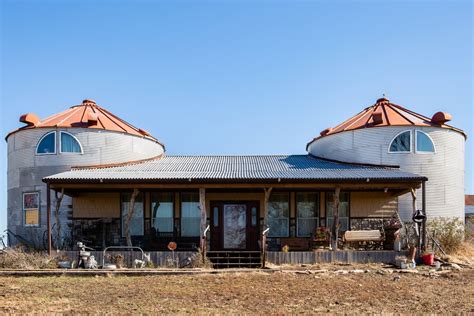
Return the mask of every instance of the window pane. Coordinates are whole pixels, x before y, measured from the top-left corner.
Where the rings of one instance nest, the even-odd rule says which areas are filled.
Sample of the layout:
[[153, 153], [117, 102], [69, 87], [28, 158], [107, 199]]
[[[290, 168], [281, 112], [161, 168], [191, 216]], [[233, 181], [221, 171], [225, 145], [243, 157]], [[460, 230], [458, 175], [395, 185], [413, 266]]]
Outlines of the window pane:
[[[348, 230], [348, 226], [349, 220], [347, 217], [345, 218], [340, 217], [339, 220], [339, 232], [343, 232]], [[327, 227], [330, 229], [332, 226], [334, 220], [333, 217], [328, 217], [327, 220]]]
[[289, 193], [273, 193], [270, 198], [268, 208], [268, 221], [270, 228], [268, 236], [271, 237], [289, 237]]
[[36, 208], [36, 210], [25, 210], [25, 214], [24, 225], [27, 226], [39, 226], [39, 212]]
[[316, 229], [319, 225], [319, 218], [298, 218], [297, 221], [297, 236], [300, 237], [311, 237], [314, 233]]
[[36, 192], [32, 193], [25, 193], [23, 196], [23, 200], [24, 198], [23, 204], [25, 209], [37, 209], [39, 206], [39, 194]]
[[411, 133], [410, 131], [406, 131], [397, 136], [392, 142], [390, 146], [390, 152], [410, 152], [411, 144]]
[[256, 226], [257, 222], [257, 209], [256, 207], [252, 207], [251, 212], [252, 217], [251, 218], [251, 224], [252, 226]]
[[174, 197], [173, 193], [167, 192], [162, 193], [152, 193], [151, 198], [152, 226], [158, 233], [163, 232], [173, 232], [173, 222], [174, 202], [173, 204]]
[[214, 227], [218, 227], [219, 225], [219, 209], [218, 207], [214, 207], [213, 212], [213, 225]]
[[72, 136], [66, 133], [62, 132], [61, 133], [61, 152], [80, 153], [81, 153], [81, 147], [78, 141]]
[[314, 232], [317, 225], [318, 220], [319, 216], [319, 193], [309, 192], [300, 192], [296, 194], [297, 223], [297, 237], [310, 237]]
[[[134, 208], [134, 212], [130, 221], [129, 226], [129, 231], [131, 236], [144, 236], [144, 219], [143, 198], [143, 194], [139, 193], [135, 199]], [[131, 193], [125, 193], [121, 195], [122, 229], [122, 236], [125, 237], [125, 223], [129, 209], [130, 205]]]
[[42, 139], [38, 145], [36, 152], [36, 153], [40, 154], [51, 153], [55, 153], [55, 132], [51, 132], [44, 137]]
[[424, 133], [420, 131], [418, 131], [416, 132], [417, 138], [416, 143], [417, 151], [424, 152], [434, 152], [434, 145], [430, 138]]
[[199, 193], [181, 193], [181, 236], [188, 237], [196, 237], [200, 236], [200, 222], [201, 218], [199, 204]]

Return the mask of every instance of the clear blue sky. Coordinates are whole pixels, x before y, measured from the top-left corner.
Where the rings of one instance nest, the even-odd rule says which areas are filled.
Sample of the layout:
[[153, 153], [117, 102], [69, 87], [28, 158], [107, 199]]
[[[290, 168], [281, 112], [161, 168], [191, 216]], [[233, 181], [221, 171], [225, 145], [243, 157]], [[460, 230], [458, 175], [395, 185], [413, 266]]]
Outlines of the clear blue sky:
[[[395, 1], [306, 1], [193, 1], [34, 1], [2, 0], [1, 5], [1, 135], [20, 126], [18, 119], [22, 113], [34, 112], [42, 118], [79, 103], [85, 98], [91, 98], [124, 119], [147, 130], [165, 143], [169, 154], [241, 154], [304, 153], [306, 142], [325, 128], [336, 124], [371, 104], [385, 92], [392, 101], [429, 116], [439, 110], [450, 112], [453, 116], [452, 124], [465, 130], [470, 136], [466, 144], [466, 191], [473, 194], [473, 120], [472, 25], [473, 9], [470, 1]], [[6, 227], [6, 143], [1, 141], [0, 231]]]

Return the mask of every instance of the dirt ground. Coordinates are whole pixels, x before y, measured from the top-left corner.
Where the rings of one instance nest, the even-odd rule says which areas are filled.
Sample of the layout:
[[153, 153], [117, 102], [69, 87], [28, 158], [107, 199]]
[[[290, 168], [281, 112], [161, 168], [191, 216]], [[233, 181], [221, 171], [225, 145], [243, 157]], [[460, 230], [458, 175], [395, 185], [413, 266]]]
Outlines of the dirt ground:
[[209, 275], [153, 276], [128, 277], [124, 276], [86, 277], [61, 276], [57, 277], [0, 277], [0, 313], [51, 312], [122, 313], [187, 313], [214, 314], [243, 313], [248, 314], [325, 313], [329, 312], [352, 313], [364, 312], [373, 313], [445, 313], [474, 312], [474, 269], [465, 269], [432, 277], [420, 274], [378, 273], [314, 273], [306, 271], [265, 273], [261, 272]]

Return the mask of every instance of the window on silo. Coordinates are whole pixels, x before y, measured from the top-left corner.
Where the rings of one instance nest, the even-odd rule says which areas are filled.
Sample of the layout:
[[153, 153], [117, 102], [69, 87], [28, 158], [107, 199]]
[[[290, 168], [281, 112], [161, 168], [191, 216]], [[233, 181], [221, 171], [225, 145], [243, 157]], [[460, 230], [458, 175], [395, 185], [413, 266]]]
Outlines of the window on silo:
[[406, 131], [397, 135], [392, 141], [389, 148], [389, 152], [394, 153], [412, 152], [411, 151], [411, 131]]
[[63, 153], [82, 153], [82, 148], [77, 138], [70, 134], [66, 132], [60, 132], [60, 152]]
[[39, 226], [40, 222], [39, 217], [39, 192], [32, 192], [28, 193], [23, 193], [23, 200], [24, 226], [31, 226], [35, 227]]
[[36, 150], [36, 154], [55, 154], [56, 152], [56, 134], [54, 131], [46, 134], [41, 138], [37, 146]]
[[434, 144], [431, 138], [425, 133], [421, 131], [417, 130], [416, 133], [416, 151], [418, 152], [422, 152], [431, 153], [435, 152]]

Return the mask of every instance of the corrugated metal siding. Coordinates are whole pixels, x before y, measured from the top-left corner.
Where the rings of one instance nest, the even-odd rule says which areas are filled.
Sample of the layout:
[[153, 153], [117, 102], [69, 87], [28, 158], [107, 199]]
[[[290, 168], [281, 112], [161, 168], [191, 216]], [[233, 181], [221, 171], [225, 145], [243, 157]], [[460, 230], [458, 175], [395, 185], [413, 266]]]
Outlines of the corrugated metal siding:
[[[41, 137], [47, 133], [56, 129], [41, 128], [39, 129], [28, 129], [19, 131], [8, 137], [8, 159], [7, 174], [8, 204], [7, 210], [8, 218], [8, 228], [28, 239], [35, 239], [41, 244], [46, 222], [46, 186], [42, 181], [43, 177], [68, 170], [73, 166], [82, 165], [92, 165], [124, 162], [134, 160], [146, 159], [158, 156], [163, 153], [163, 147], [155, 141], [141, 137], [117, 132], [80, 128], [58, 129], [58, 131], [66, 131], [74, 135], [81, 143], [84, 153], [76, 154], [35, 155], [36, 146]], [[40, 191], [40, 216], [41, 226], [37, 228], [23, 227], [22, 210], [22, 193], [27, 191]], [[61, 211], [64, 222], [72, 200], [66, 197], [63, 201]]]
[[[427, 212], [430, 217], [464, 217], [464, 153], [465, 139], [462, 134], [448, 129], [429, 127], [421, 127], [394, 126], [390, 127], [369, 128], [341, 133], [324, 137], [314, 142], [309, 146], [308, 151], [312, 154], [320, 157], [349, 162], [400, 165], [400, 170], [419, 174], [428, 178], [426, 190]], [[418, 154], [414, 153], [392, 154], [388, 153], [388, 148], [391, 141], [397, 134], [405, 130], [421, 130], [428, 134], [433, 140], [436, 150], [436, 154]], [[407, 220], [411, 218], [412, 210], [412, 196], [408, 194], [399, 198], [399, 209], [402, 217]], [[417, 208], [421, 208], [421, 190], [417, 191]], [[352, 141], [353, 147], [339, 146]]]
[[77, 169], [47, 177], [46, 180], [167, 180], [184, 180], [193, 179], [197, 180], [216, 179], [244, 180], [259, 179], [267, 179], [336, 180], [361, 180], [372, 179], [391, 180], [395, 179], [410, 180], [421, 179], [417, 175], [390, 168], [371, 167], [331, 162], [306, 155], [296, 155], [282, 156], [276, 155], [272, 156], [167, 156], [157, 160], [117, 167], [90, 169]]

